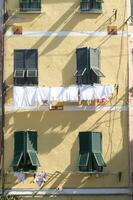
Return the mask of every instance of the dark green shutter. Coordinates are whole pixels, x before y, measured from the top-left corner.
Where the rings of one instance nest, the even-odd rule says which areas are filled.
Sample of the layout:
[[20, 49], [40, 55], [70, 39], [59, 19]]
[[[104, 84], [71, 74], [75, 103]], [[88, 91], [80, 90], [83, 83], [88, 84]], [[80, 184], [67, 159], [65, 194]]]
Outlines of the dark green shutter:
[[85, 152], [91, 152], [91, 140], [90, 136], [92, 136], [87, 132], [80, 132], [79, 135], [79, 139], [80, 153]]
[[93, 69], [93, 67], [100, 69], [100, 51], [97, 47], [97, 49], [91, 48], [89, 48], [89, 62], [91, 73], [91, 83], [100, 83], [100, 79], [98, 75], [97, 75]]
[[27, 134], [27, 151], [37, 151], [37, 132], [35, 131], [28, 131]]
[[12, 166], [18, 166], [21, 160], [23, 155], [24, 155], [25, 140], [25, 132], [21, 131], [19, 132], [15, 132], [14, 135], [14, 143], [15, 141], [14, 146], [14, 155], [12, 163]]
[[14, 69], [20, 69], [24, 68], [24, 50], [14, 50]]
[[89, 160], [89, 152], [85, 153], [81, 153], [79, 159], [79, 170], [82, 171], [87, 171], [88, 170]]
[[14, 157], [12, 162], [12, 166], [14, 166], [14, 167], [19, 165], [20, 162], [24, 153], [22, 152], [14, 152]]
[[[88, 71], [89, 70], [88, 67], [88, 51], [86, 47], [84, 48], [80, 48], [76, 49], [76, 54], [77, 70], [78, 73], [76, 74], [78, 75], [77, 78], [77, 83], [79, 84], [83, 83], [81, 84], [88, 84], [89, 80]], [[80, 76], [86, 67], [87, 70], [84, 74], [83, 76]]]
[[15, 152], [20, 152], [24, 151], [25, 141], [25, 132], [23, 131], [17, 131], [19, 132], [15, 132], [14, 135], [15, 142], [14, 149]]
[[31, 68], [29, 69], [33, 68], [31, 69], [36, 69], [37, 67], [37, 61], [38, 57], [37, 54], [37, 50], [33, 49], [31, 50], [25, 50], [25, 68], [27, 69]]

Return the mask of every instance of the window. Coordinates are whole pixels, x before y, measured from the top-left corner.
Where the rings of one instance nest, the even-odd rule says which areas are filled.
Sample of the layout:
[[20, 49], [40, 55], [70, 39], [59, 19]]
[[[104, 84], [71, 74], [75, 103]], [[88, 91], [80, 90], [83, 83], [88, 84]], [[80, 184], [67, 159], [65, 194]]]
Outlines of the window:
[[41, 9], [41, 0], [20, 0], [20, 11], [24, 12], [29, 11], [40, 11]]
[[14, 50], [14, 84], [17, 85], [37, 85], [38, 83], [38, 72], [37, 68], [38, 62], [38, 53], [36, 49], [32, 49], [30, 50]]
[[87, 84], [100, 83], [100, 77], [104, 77], [103, 73], [100, 70], [100, 49], [96, 48], [98, 49], [83, 47], [85, 48], [80, 48], [76, 49], [76, 57], [77, 69], [75, 75], [77, 84]]
[[80, 0], [80, 10], [83, 12], [87, 12], [85, 11], [90, 12], [101, 12], [102, 8], [102, 6], [103, 0]]
[[40, 164], [37, 155], [37, 132], [33, 131], [28, 131], [26, 132], [24, 131], [14, 132], [14, 139], [15, 143], [14, 148], [14, 156], [12, 164], [14, 171], [24, 170], [22, 171], [36, 170], [36, 169]]
[[79, 149], [80, 147], [79, 156], [79, 170], [82, 171], [91, 171], [89, 172], [96, 171], [103, 171], [103, 167], [105, 166], [105, 163], [103, 159], [102, 154], [101, 142], [102, 138], [101, 133], [97, 132], [80, 132], [79, 135]]

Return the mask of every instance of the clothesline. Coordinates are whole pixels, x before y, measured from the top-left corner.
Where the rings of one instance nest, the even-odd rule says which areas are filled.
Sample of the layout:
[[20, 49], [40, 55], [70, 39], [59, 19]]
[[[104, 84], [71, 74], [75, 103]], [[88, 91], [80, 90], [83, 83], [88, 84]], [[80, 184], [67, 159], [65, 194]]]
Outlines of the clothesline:
[[108, 100], [112, 95], [114, 93], [115, 87], [114, 85], [107, 85], [95, 84], [93, 85], [83, 85], [77, 86], [79, 85], [74, 85], [66, 87], [43, 87], [25, 86], [27, 87], [15, 86], [13, 89], [13, 106], [19, 108], [27, 107], [31, 106], [44, 105], [49, 104], [53, 102], [75, 102], [84, 101], [103, 100]]

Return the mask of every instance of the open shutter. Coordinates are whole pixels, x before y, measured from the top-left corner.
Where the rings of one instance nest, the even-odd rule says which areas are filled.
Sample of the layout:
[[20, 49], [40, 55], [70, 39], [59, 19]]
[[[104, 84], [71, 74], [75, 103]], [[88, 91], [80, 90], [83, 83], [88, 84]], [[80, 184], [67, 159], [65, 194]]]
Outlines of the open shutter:
[[37, 67], [37, 58], [38, 58], [37, 54], [37, 50], [36, 49], [32, 49], [30, 50], [25, 50], [25, 68], [27, 69], [31, 68], [29, 69], [33, 68], [31, 69], [36, 69]]
[[37, 149], [37, 132], [33, 131], [28, 131], [27, 134], [27, 152], [29, 156], [30, 160], [32, 164], [32, 166], [39, 166], [40, 164], [36, 153]]
[[93, 166], [95, 170], [99, 171], [103, 171], [103, 167], [107, 166], [106, 165], [104, 161], [101, 153], [93, 153]]
[[89, 61], [91, 72], [91, 83], [100, 83], [100, 77], [103, 76], [104, 76], [100, 70], [100, 51], [97, 47], [97, 49], [91, 48], [89, 50]]
[[22, 131], [18, 132], [15, 132], [14, 135], [14, 142], [15, 140], [14, 147], [14, 157], [12, 162], [12, 166], [18, 166], [21, 160], [24, 153], [24, 147], [25, 137], [25, 133]]
[[28, 131], [27, 134], [27, 151], [37, 151], [37, 132], [35, 131]]
[[79, 170], [82, 171], [87, 171], [88, 170], [89, 160], [89, 152], [85, 153], [81, 153], [79, 159]]
[[86, 47], [84, 48], [80, 48], [76, 49], [76, 54], [77, 70], [77, 75], [76, 73], [77, 80], [77, 84], [88, 84], [89, 80], [88, 71], [89, 70], [88, 67], [88, 51]]
[[14, 50], [14, 69], [23, 69], [24, 67], [24, 50]]
[[28, 154], [32, 164], [32, 166], [40, 166], [40, 163], [38, 159], [37, 155], [35, 151], [28, 151]]

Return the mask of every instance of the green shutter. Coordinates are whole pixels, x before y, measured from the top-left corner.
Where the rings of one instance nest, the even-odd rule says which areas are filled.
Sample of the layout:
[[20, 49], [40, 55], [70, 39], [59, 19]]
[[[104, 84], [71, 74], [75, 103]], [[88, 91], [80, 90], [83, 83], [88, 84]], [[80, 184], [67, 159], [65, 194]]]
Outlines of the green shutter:
[[80, 154], [79, 161], [79, 170], [82, 171], [87, 171], [89, 162], [89, 152], [85, 153]]
[[91, 133], [92, 141], [92, 150], [90, 151], [95, 152], [97, 152], [95, 153], [101, 152], [102, 148], [101, 147], [101, 141], [102, 137], [101, 139], [101, 133], [99, 132], [93, 132]]
[[20, 69], [24, 68], [24, 50], [14, 50], [14, 69]]
[[38, 58], [37, 51], [36, 49], [32, 49], [30, 50], [25, 50], [25, 68], [28, 69], [30, 68], [35, 69], [37, 68], [37, 62]]
[[[89, 77], [88, 72], [89, 74], [88, 61], [88, 52], [87, 47], [83, 48], [80, 48], [76, 49], [76, 56], [77, 70], [78, 74], [77, 72], [77, 83], [80, 84], [88, 84], [89, 82]], [[81, 75], [85, 69], [86, 67], [86, 71], [82, 77]]]
[[23, 154], [23, 152], [16, 152], [15, 151], [14, 156], [12, 163], [12, 167], [13, 165], [14, 167], [19, 165], [20, 162], [22, 158]]
[[37, 132], [35, 131], [28, 131], [27, 134], [27, 151], [37, 151]]
[[25, 143], [24, 145], [25, 141], [25, 132], [23, 131], [17, 131], [19, 132], [15, 132], [14, 135], [15, 142], [14, 149], [15, 152], [23, 152], [24, 151], [24, 147]]
[[90, 2], [90, 0], [80, 0], [81, 4], [82, 3]]
[[100, 83], [99, 72], [100, 74], [100, 51], [97, 47], [97, 49], [91, 48], [89, 48], [89, 62], [91, 73], [91, 83]]
[[91, 152], [91, 140], [90, 136], [92, 136], [88, 133], [90, 132], [80, 132], [79, 135], [79, 139], [80, 153], [87, 152]]
[[28, 154], [30, 158], [32, 165], [33, 166], [39, 166], [40, 165], [37, 155], [35, 151], [28, 151]]
[[98, 167], [101, 167], [106, 166], [101, 153], [93, 153], [94, 157], [94, 159]]

